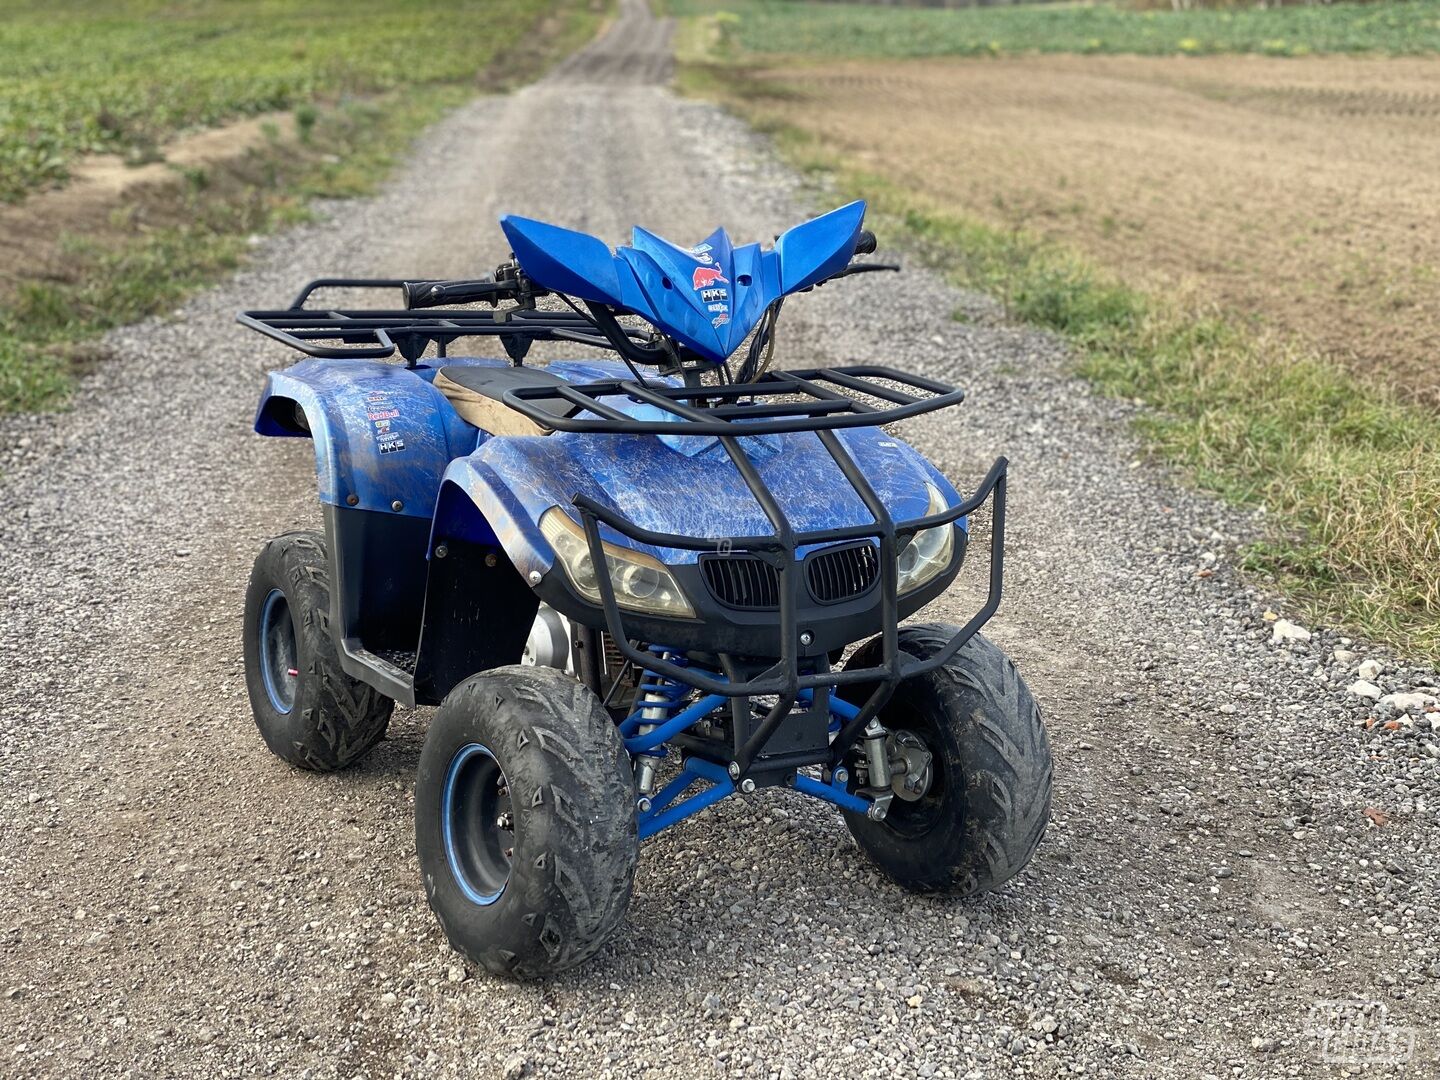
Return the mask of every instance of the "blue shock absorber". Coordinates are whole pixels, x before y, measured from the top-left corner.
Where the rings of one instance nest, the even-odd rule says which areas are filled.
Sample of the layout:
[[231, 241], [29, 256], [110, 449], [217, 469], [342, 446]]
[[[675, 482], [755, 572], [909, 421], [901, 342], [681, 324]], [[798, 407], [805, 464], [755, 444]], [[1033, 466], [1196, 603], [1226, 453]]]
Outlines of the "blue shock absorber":
[[[664, 756], [663, 740], [651, 738], [657, 728], [664, 727], [689, 694], [689, 688], [648, 670], [642, 671], [634, 710], [620, 726], [621, 735], [626, 737], [626, 747], [633, 754], [638, 797], [647, 801], [654, 791], [655, 773], [659, 759]], [[651, 645], [649, 651], [661, 659], [682, 667], [688, 666], [688, 660], [681, 654], [660, 646]]]

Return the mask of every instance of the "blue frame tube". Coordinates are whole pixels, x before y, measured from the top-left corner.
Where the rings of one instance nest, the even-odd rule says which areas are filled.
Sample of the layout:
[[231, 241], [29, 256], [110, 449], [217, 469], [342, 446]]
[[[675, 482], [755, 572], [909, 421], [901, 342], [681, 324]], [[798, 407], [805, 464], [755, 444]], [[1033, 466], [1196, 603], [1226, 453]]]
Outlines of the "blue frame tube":
[[[638, 839], [645, 840], [667, 827], [698, 813], [735, 792], [736, 788], [725, 769], [712, 763], [692, 758], [687, 760], [680, 775], [660, 793], [650, 811], [640, 814], [638, 822]], [[673, 805], [668, 805], [698, 780], [711, 780], [712, 786]]]
[[845, 810], [863, 815], [867, 814], [871, 805], [869, 801], [846, 790], [843, 784], [832, 783], [827, 784], [808, 776], [798, 774], [795, 779], [794, 791], [829, 802]]
[[[680, 773], [654, 796], [650, 809], [638, 814], [638, 838], [644, 840], [704, 810], [736, 792], [737, 787], [724, 766], [698, 758], [686, 758]], [[711, 693], [643, 735], [624, 738], [624, 745], [631, 755], [650, 753], [712, 712], [728, 704], [729, 698]], [[845, 783], [833, 779], [828, 783], [797, 773], [792, 790], [802, 795], [819, 799], [852, 813], [866, 815], [872, 805], [870, 801], [847, 790]], [[861, 708], [832, 695], [828, 696], [833, 730], [842, 722], [851, 721], [859, 714]], [[643, 720], [637, 713], [622, 723], [621, 732], [634, 731]], [[688, 797], [683, 797], [698, 781], [708, 781], [710, 786]], [[796, 695], [804, 704], [814, 699], [811, 690], [802, 690]]]
[[721, 695], [706, 695], [689, 707], [645, 734], [624, 738], [625, 749], [632, 755], [648, 752], [655, 749], [717, 709], [727, 704], [729, 699]]

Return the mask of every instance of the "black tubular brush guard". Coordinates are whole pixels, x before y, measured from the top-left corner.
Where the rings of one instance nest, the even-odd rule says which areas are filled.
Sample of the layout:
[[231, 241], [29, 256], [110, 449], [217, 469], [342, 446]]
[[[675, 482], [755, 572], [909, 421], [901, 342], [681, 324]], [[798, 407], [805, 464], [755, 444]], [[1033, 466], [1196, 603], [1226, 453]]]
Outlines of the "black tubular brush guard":
[[[717, 679], [663, 659], [632, 644], [608, 574], [596, 574], [608, 634], [624, 657], [634, 664], [702, 692], [732, 698], [777, 695], [776, 704], [737, 752], [731, 767], [743, 775], [792, 710], [803, 691], [874, 682], [875, 688], [831, 744], [831, 766], [836, 766], [903, 679], [934, 670], [950, 660], [997, 611], [1002, 596], [1007, 460], [999, 457], [974, 493], [962, 502], [934, 515], [896, 523], [835, 431], [839, 428], [880, 425], [958, 403], [964, 392], [933, 380], [874, 365], [773, 373], [755, 382], [711, 387], [655, 386], [626, 380], [517, 389], [505, 393], [503, 401], [545, 427], [570, 432], [625, 434], [715, 435], [773, 527], [773, 534], [727, 539], [730, 547], [764, 558], [778, 572], [781, 657], [758, 676], [740, 682]], [[988, 596], [983, 606], [936, 654], [922, 659], [900, 651], [898, 641], [897, 556], [901, 545], [922, 529], [953, 523], [993, 498]], [[797, 628], [801, 575], [796, 557], [799, 547], [863, 539], [878, 539], [881, 574], [882, 662], [874, 667], [802, 673]], [[872, 524], [797, 533], [740, 442], [745, 435], [813, 431], [873, 518]], [[696, 551], [712, 549], [718, 540], [647, 530], [591, 498], [579, 494], [572, 500], [581, 516], [594, 566], [605, 566], [600, 524], [640, 544]], [[674, 419], [637, 420], [597, 399], [620, 395], [658, 407]], [[558, 416], [539, 405], [558, 398], [600, 417]], [[842, 389], [887, 401], [891, 407], [880, 410], [838, 391]], [[793, 399], [772, 405], [739, 401], [781, 394]], [[919, 398], [909, 390], [922, 390], [932, 396]], [[699, 409], [685, 402], [707, 402]]]

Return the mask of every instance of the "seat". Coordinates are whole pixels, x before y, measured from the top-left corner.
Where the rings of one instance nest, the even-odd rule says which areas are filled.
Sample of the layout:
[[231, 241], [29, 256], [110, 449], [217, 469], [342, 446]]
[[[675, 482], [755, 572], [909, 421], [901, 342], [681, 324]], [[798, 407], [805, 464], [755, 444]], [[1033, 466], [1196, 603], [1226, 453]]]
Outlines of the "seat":
[[[463, 419], [493, 435], [543, 435], [552, 433], [527, 416], [507, 406], [501, 399], [503, 394], [512, 389], [563, 384], [566, 380], [541, 368], [521, 366], [490, 366], [448, 365], [437, 372], [433, 384], [447, 399]], [[534, 403], [542, 410], [563, 417], [571, 414], [575, 408], [563, 400], [547, 400]]]

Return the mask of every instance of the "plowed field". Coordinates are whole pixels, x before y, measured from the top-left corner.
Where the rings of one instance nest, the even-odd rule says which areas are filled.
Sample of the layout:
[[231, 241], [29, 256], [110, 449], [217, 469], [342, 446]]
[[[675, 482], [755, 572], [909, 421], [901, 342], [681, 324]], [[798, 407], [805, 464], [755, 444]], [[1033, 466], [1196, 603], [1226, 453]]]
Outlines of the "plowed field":
[[984, 60], [853, 61], [759, 71], [755, 92], [771, 86], [784, 95], [762, 108], [819, 136], [822, 144], [938, 208], [1061, 239], [1119, 272], [1132, 284], [1198, 288], [1230, 308], [1299, 334], [1352, 367], [1396, 384], [1434, 405], [1440, 400], [1440, 58], [1035, 56]]

